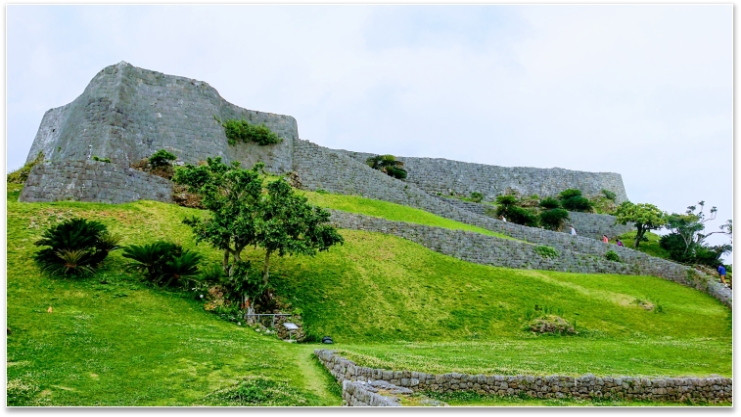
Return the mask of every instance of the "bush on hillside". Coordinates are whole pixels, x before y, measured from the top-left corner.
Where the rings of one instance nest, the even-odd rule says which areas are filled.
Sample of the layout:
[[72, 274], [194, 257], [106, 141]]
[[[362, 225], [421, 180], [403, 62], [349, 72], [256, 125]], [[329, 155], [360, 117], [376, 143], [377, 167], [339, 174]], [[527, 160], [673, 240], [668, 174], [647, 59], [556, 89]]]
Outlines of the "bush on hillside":
[[404, 163], [396, 160], [396, 157], [392, 155], [376, 155], [375, 157], [369, 157], [366, 161], [367, 165], [374, 169], [381, 171], [392, 177], [403, 180], [407, 177], [407, 171], [403, 169]]
[[605, 258], [610, 261], [616, 262], [620, 262], [621, 260], [618, 254], [615, 252], [611, 250], [608, 250], [605, 254]]
[[555, 198], [551, 197], [549, 197], [542, 199], [539, 203], [539, 207], [548, 210], [561, 208], [561, 204], [559, 200]]
[[560, 208], [552, 208], [554, 209], [543, 210], [539, 215], [540, 224], [547, 229], [556, 231], [560, 230], [564, 223], [569, 217], [568, 211]]
[[537, 215], [532, 211], [521, 207], [512, 207], [509, 212], [509, 217], [506, 217], [508, 221], [519, 224], [531, 227], [537, 227], [539, 224], [539, 219]]
[[582, 191], [575, 189], [568, 189], [561, 192], [558, 197], [561, 203], [562, 207], [570, 211], [591, 212], [593, 209], [591, 202], [586, 198], [582, 196]]
[[126, 266], [128, 270], [141, 273], [147, 281], [162, 286], [177, 286], [186, 284], [186, 278], [194, 277], [199, 273], [198, 266], [203, 257], [198, 253], [184, 249], [180, 245], [163, 241], [159, 241], [139, 246], [131, 245], [124, 248], [123, 257], [130, 259]]
[[558, 316], [549, 314], [535, 319], [530, 322], [528, 326], [531, 332], [543, 334], [566, 335], [573, 335], [578, 333], [570, 323], [564, 319]]
[[482, 193], [478, 192], [472, 192], [470, 197], [471, 201], [478, 203], [479, 203], [483, 200], [484, 196]]
[[7, 183], [21, 184], [25, 184], [31, 171], [33, 167], [40, 163], [43, 163], [45, 156], [43, 152], [39, 152], [34, 160], [26, 164], [22, 167], [8, 174], [6, 180]]
[[94, 273], [96, 269], [105, 259], [112, 250], [118, 249], [119, 236], [109, 234], [105, 225], [96, 221], [89, 221], [83, 218], [74, 218], [55, 225], [44, 231], [42, 238], [34, 243], [37, 246], [48, 246], [34, 254], [33, 258], [43, 271], [55, 276], [84, 276]]
[[559, 256], [559, 255], [555, 248], [554, 248], [550, 246], [537, 246], [534, 250], [535, 250], [535, 252], [544, 257], [551, 258], [555, 258]]
[[148, 158], [141, 159], [141, 160], [130, 164], [130, 167], [134, 169], [152, 174], [169, 180], [174, 176], [174, 168], [172, 162], [178, 158], [175, 155], [169, 152], [164, 149], [160, 149]]
[[616, 193], [613, 192], [606, 189], [602, 189], [601, 191], [605, 198], [614, 202], [616, 201]]
[[237, 142], [254, 142], [262, 146], [280, 143], [283, 139], [263, 124], [259, 125], [252, 124], [245, 120], [230, 119], [225, 121], [222, 125], [224, 128], [229, 145], [236, 145]]

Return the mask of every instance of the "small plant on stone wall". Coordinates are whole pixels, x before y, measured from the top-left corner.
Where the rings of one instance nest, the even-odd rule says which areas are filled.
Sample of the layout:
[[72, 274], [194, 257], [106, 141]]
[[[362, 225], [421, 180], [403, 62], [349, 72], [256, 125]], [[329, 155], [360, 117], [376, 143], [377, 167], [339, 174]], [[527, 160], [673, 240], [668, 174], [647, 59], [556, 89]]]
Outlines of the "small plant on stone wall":
[[167, 166], [171, 166], [173, 161], [174, 161], [178, 158], [173, 154], [164, 149], [160, 149], [153, 154], [149, 158], [149, 163], [153, 168]]
[[593, 208], [591, 202], [586, 198], [582, 196], [582, 191], [575, 189], [567, 189], [559, 194], [559, 199], [563, 208], [571, 211], [588, 212], [592, 212]]
[[484, 196], [482, 193], [478, 192], [472, 192], [470, 197], [471, 201], [478, 203], [479, 203], [483, 200]]
[[245, 120], [229, 119], [222, 124], [225, 130], [225, 134], [227, 138], [229, 145], [236, 145], [237, 142], [254, 142], [262, 146], [280, 143], [284, 140], [280, 137], [264, 124], [258, 125], [253, 124]]
[[602, 189], [601, 191], [605, 198], [606, 198], [614, 202], [616, 201], [616, 193], [613, 192], [606, 189]]
[[102, 162], [107, 163], [111, 163], [111, 159], [109, 158], [101, 158], [96, 155], [93, 155], [91, 159], [94, 161]]
[[544, 257], [549, 258], [555, 258], [559, 256], [559, 255], [555, 248], [554, 248], [550, 246], [537, 246], [534, 250], [535, 252]]
[[36, 165], [44, 162], [45, 156], [43, 152], [39, 152], [34, 160], [26, 164], [22, 167], [8, 174], [6, 179], [7, 183], [24, 184], [28, 178], [29, 175], [32, 168]]
[[610, 261], [617, 262], [621, 262], [621, 260], [618, 254], [615, 252], [611, 250], [608, 250], [605, 254], [605, 258]]
[[137, 162], [131, 164], [130, 167], [138, 170], [162, 177], [166, 179], [171, 179], [174, 174], [174, 170], [172, 162], [178, 158], [173, 154], [164, 149], [160, 149], [150, 156], [149, 158], [145, 158]]
[[407, 176], [407, 171], [403, 169], [404, 163], [395, 159], [397, 158], [392, 155], [378, 155], [373, 157], [369, 157], [366, 161], [367, 165], [374, 169], [381, 171], [392, 177], [404, 180]]

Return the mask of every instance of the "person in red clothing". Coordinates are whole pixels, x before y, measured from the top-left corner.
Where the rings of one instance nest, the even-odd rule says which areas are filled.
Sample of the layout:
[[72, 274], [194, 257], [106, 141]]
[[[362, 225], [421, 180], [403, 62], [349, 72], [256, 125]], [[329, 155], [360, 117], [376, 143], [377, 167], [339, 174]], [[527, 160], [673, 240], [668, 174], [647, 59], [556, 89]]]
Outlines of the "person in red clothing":
[[609, 243], [609, 238], [605, 235], [603, 234], [602, 242], [603, 241], [605, 243]]

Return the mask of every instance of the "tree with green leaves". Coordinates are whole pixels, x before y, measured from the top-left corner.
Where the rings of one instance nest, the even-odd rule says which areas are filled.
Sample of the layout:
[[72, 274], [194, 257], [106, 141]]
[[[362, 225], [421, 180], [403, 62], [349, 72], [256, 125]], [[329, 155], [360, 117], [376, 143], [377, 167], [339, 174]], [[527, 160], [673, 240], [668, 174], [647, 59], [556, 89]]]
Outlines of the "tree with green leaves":
[[707, 234], [703, 233], [706, 223], [713, 220], [717, 217], [717, 207], [712, 207], [709, 212], [710, 216], [706, 217], [704, 210], [705, 202], [701, 201], [696, 205], [688, 206], [684, 214], [674, 213], [668, 216], [666, 228], [670, 229], [672, 233], [662, 237], [660, 243], [661, 247], [669, 251], [673, 259], [680, 262], [693, 263], [697, 262], [712, 265], [720, 262], [718, 258], [729, 250], [727, 245], [711, 247], [706, 246], [704, 242], [708, 236], [718, 233], [731, 235], [732, 229], [732, 221], [730, 220], [716, 231]]
[[395, 156], [391, 155], [378, 155], [373, 157], [369, 157], [366, 162], [370, 167], [385, 173], [388, 175], [398, 179], [405, 179], [407, 176], [407, 171], [403, 169], [404, 163], [397, 160]]
[[621, 204], [616, 210], [615, 215], [617, 224], [621, 224], [634, 223], [637, 230], [634, 247], [637, 248], [647, 232], [662, 228], [666, 223], [666, 214], [654, 205], [645, 203], [636, 204], [626, 201]]
[[[329, 223], [329, 211], [308, 204], [306, 197], [296, 195], [285, 179], [281, 178], [263, 186], [264, 179], [260, 174], [264, 164], [259, 163], [251, 170], [242, 169], [237, 161], [228, 166], [218, 158], [209, 158], [206, 165], [197, 167], [189, 165], [177, 170], [173, 179], [176, 183], [187, 186], [189, 192], [201, 195], [203, 205], [211, 212], [208, 219], [193, 217], [184, 220], [193, 230], [198, 242], [205, 241], [224, 252], [223, 267], [226, 275], [245, 281], [244, 285], [237, 285], [252, 292], [265, 291], [269, 286], [269, 271], [271, 256], [290, 254], [315, 255], [317, 251], [324, 251], [338, 243], [343, 243], [343, 238]], [[242, 252], [248, 244], [264, 248], [266, 252], [262, 275], [262, 283], [258, 285], [250, 280], [249, 269], [241, 257]], [[249, 306], [249, 300], [261, 294], [245, 294], [245, 305]]]

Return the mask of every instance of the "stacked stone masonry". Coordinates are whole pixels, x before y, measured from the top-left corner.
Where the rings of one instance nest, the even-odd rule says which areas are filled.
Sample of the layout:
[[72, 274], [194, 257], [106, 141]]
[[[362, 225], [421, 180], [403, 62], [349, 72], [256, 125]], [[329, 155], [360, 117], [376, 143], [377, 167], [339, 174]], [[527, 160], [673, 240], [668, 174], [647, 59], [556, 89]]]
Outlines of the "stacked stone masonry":
[[[33, 160], [40, 151], [50, 160], [83, 160], [92, 155], [111, 159], [113, 163], [128, 167], [132, 163], [149, 156], [159, 149], [167, 149], [184, 162], [196, 163], [209, 157], [221, 157], [227, 161], [237, 160], [249, 167], [259, 160], [266, 163], [266, 168], [272, 172], [283, 173], [291, 169], [294, 140], [298, 139], [297, 123], [293, 117], [243, 109], [225, 101], [216, 90], [204, 82], [142, 69], [123, 62], [102, 69], [92, 80], [81, 95], [71, 103], [59, 108], [49, 110], [44, 116], [26, 162]], [[281, 144], [264, 146], [251, 143], [229, 146], [220, 121], [241, 117], [257, 124], [264, 123], [285, 140]]]
[[[569, 212], [569, 218], [568, 223], [564, 225], [562, 232], [569, 232], [567, 225], [573, 225], [580, 235], [586, 237], [601, 240], [603, 235], [607, 235], [612, 241], [618, 236], [635, 229], [631, 224], [621, 225], [615, 223], [616, 217], [609, 215], [575, 212]], [[487, 204], [469, 202], [460, 200], [453, 198], [443, 198], [444, 201], [460, 209], [468, 211], [475, 214], [496, 218], [495, 211], [495, 207]]]
[[20, 200], [30, 202], [45, 202], [69, 200], [78, 201], [95, 201], [107, 203], [123, 203], [140, 200], [152, 200], [166, 202], [172, 202], [172, 183], [166, 179], [136, 170], [111, 163], [81, 160], [79, 161], [55, 161], [35, 166], [20, 195]]
[[[585, 273], [607, 273], [629, 275], [647, 275], [656, 276], [704, 291], [730, 307], [732, 303], [731, 291], [724, 286], [688, 267], [650, 256], [635, 250], [576, 236], [551, 232], [553, 235], [563, 236], [564, 241], [555, 246], [559, 256], [553, 258], [541, 255], [537, 249], [538, 245], [527, 242], [507, 239], [470, 232], [433, 227], [401, 222], [395, 222], [380, 218], [339, 211], [332, 211], [331, 221], [336, 227], [395, 235], [419, 244], [437, 252], [469, 262], [518, 269], [530, 269]], [[607, 260], [604, 255], [609, 250], [614, 250], [620, 257], [622, 262], [615, 262]]]
[[483, 395], [513, 396], [549, 399], [556, 398], [570, 398], [582, 400], [597, 399], [614, 399], [634, 401], [695, 402], [732, 402], [732, 379], [721, 377], [698, 378], [692, 377], [667, 378], [657, 377], [652, 378], [619, 376], [613, 377], [588, 374], [579, 377], [559, 376], [516, 375], [512, 376], [498, 375], [470, 375], [457, 373], [433, 374], [405, 370], [397, 371], [358, 366], [352, 361], [337, 355], [333, 351], [323, 350], [315, 350], [315, 354], [333, 376], [345, 386], [346, 381], [373, 381], [382, 380], [398, 386], [408, 388], [415, 392], [428, 391], [447, 393], [459, 391], [473, 391]]
[[[404, 169], [408, 172], [407, 181], [413, 183], [432, 195], [450, 195], [451, 192], [458, 195], [469, 196], [474, 192], [482, 192], [485, 201], [494, 201], [497, 196], [512, 191], [524, 196], [536, 194], [541, 197], [555, 196], [566, 189], [573, 188], [581, 190], [588, 197], [601, 196], [603, 189], [614, 192], [618, 203], [628, 200], [621, 175], [616, 173], [600, 173], [576, 171], [559, 168], [503, 167], [449, 160], [440, 158], [421, 158], [397, 156], [397, 160], [404, 162]], [[374, 154], [341, 150], [334, 151], [343, 154], [363, 163]]]

